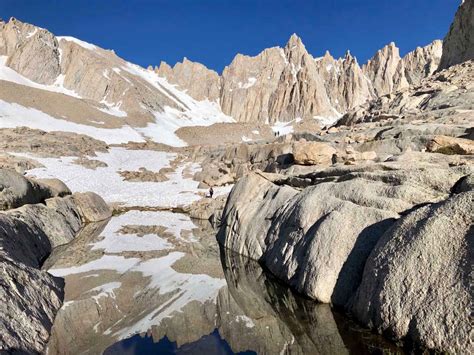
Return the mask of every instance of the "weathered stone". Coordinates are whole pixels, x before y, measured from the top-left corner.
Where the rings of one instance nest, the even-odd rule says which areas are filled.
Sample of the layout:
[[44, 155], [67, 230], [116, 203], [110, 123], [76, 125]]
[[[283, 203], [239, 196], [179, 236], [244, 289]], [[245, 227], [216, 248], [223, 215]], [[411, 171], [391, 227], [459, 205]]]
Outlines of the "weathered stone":
[[328, 144], [324, 143], [314, 142], [298, 142], [293, 144], [293, 155], [295, 164], [306, 165], [331, 164], [332, 160], [334, 154], [336, 154], [337, 150]]
[[83, 193], [75, 193], [71, 196], [84, 222], [97, 222], [108, 219], [112, 216], [112, 212], [110, 208], [104, 200], [98, 195], [92, 192], [87, 192]]
[[50, 191], [51, 198], [52, 197], [64, 197], [71, 194], [70, 190], [65, 183], [58, 179], [51, 178], [49, 179], [35, 179], [36, 182], [42, 185], [47, 187]]
[[436, 136], [427, 144], [427, 151], [445, 154], [451, 154], [470, 155], [474, 154], [474, 141], [467, 139], [457, 138], [445, 136]]
[[445, 69], [453, 65], [461, 63], [468, 60], [474, 59], [474, 4], [472, 0], [463, 0], [457, 11], [453, 22], [448, 33], [443, 42], [443, 54], [439, 68], [441, 69]]
[[380, 237], [399, 215], [422, 203], [439, 201], [449, 196], [453, 184], [471, 170], [467, 167], [452, 167], [408, 160], [404, 161], [348, 167], [336, 167], [305, 175], [313, 181], [313, 185], [305, 188], [300, 192], [286, 185], [291, 179], [284, 180], [278, 177], [272, 181], [257, 174], [251, 174], [238, 181], [230, 194], [224, 211], [218, 239], [221, 244], [237, 252], [261, 261], [272, 273], [301, 292], [320, 301], [344, 305], [358, 286], [366, 259]]
[[0, 169], [0, 210], [5, 210], [15, 208], [26, 204], [39, 203], [52, 196], [50, 189], [31, 180], [12, 170], [6, 169]]
[[408, 338], [428, 348], [451, 353], [470, 353], [474, 351], [474, 344], [472, 340], [472, 329], [469, 311], [474, 306], [469, 281], [472, 272], [473, 256], [474, 191], [460, 193], [440, 203], [417, 209], [399, 221], [383, 235], [368, 258], [361, 283], [351, 308], [356, 317], [364, 324], [384, 332], [397, 339]]

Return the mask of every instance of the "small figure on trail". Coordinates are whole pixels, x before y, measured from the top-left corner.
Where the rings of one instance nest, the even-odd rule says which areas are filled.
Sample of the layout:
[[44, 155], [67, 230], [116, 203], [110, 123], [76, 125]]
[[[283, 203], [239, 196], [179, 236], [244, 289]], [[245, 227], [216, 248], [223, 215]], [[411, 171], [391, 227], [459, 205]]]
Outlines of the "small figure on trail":
[[212, 185], [209, 190], [209, 197], [212, 198], [213, 198], [214, 191], [212, 187]]

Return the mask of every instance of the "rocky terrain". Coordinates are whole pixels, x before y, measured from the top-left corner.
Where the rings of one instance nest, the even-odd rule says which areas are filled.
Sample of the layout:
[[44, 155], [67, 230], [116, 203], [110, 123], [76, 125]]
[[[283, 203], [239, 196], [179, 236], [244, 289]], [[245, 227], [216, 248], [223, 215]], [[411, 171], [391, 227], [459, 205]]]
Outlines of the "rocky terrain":
[[72, 193], [60, 180], [34, 180], [26, 178], [12, 170], [0, 169], [0, 254], [1, 274], [0, 295], [1, 301], [0, 333], [0, 349], [28, 353], [39, 353], [44, 349], [56, 314], [63, 303], [64, 295], [64, 281], [41, 270], [41, 265], [55, 247], [69, 243], [76, 235], [85, 223], [107, 219], [111, 216], [109, 208], [100, 197], [93, 193]]
[[[474, 65], [472, 55], [463, 56], [473, 48], [465, 29], [473, 15], [472, 2], [463, 2], [445, 42], [442, 63], [450, 62], [452, 58], [464, 58], [429, 70], [433, 74], [400, 86], [401, 81], [370, 77], [379, 85], [377, 89], [388, 93], [351, 110], [332, 128], [315, 135], [294, 135], [284, 151], [275, 150], [275, 163], [256, 167], [254, 172], [239, 179], [230, 194], [223, 211], [218, 239], [223, 246], [259, 261], [274, 275], [298, 291], [320, 302], [329, 303], [351, 314], [363, 324], [394, 339], [434, 350], [461, 353], [473, 351], [472, 330], [467, 310], [472, 308], [473, 299], [469, 281], [471, 277], [474, 199], [472, 194], [474, 105]], [[396, 53], [392, 45], [375, 56], [363, 70]], [[387, 60], [385, 74], [392, 72], [397, 65]]]
[[[102, 353], [139, 334], [142, 338], [167, 339], [183, 347], [216, 333], [234, 352], [252, 350], [262, 353], [342, 353], [380, 351], [401, 352], [394, 342], [409, 351], [426, 350], [461, 354], [474, 351], [472, 324], [467, 310], [472, 309], [472, 269], [474, 145], [474, 91], [473, 0], [463, 1], [445, 39], [418, 48], [402, 57], [394, 42], [384, 47], [363, 65], [350, 52], [336, 60], [329, 52], [314, 58], [295, 34], [283, 48], [271, 47], [252, 57], [240, 54], [219, 74], [185, 58], [182, 63], [145, 69], [121, 59], [113, 52], [71, 37], [57, 37], [47, 30], [13, 19], [0, 23], [0, 268], [0, 315], [0, 350], [51, 354]], [[285, 284], [308, 299], [303, 299], [277, 283]], [[213, 186], [214, 198], [206, 197]], [[348, 322], [346, 314], [359, 324]]]

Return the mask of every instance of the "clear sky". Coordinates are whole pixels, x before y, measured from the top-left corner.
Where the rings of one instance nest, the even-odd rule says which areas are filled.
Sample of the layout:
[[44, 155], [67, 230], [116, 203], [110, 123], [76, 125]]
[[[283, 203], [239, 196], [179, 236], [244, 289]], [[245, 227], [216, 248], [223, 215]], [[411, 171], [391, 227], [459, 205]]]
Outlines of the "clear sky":
[[425, 45], [436, 39], [442, 39], [448, 30], [460, 0], [316, 0], [312, 1], [292, 0], [125, 0], [0, 0], [0, 17], [6, 20], [12, 16], [48, 29], [56, 35], [70, 35], [109, 49], [114, 49], [119, 56], [145, 67], [150, 64], [157, 65], [162, 59], [172, 65], [185, 56], [191, 60], [198, 61], [219, 72], [239, 53], [255, 55], [265, 48], [278, 45], [284, 46], [292, 33], [296, 33], [301, 37], [309, 52], [316, 57], [324, 54], [326, 48], [336, 57], [343, 56], [347, 48], [364, 64], [377, 50], [393, 40], [400, 47], [402, 55], [419, 46]]

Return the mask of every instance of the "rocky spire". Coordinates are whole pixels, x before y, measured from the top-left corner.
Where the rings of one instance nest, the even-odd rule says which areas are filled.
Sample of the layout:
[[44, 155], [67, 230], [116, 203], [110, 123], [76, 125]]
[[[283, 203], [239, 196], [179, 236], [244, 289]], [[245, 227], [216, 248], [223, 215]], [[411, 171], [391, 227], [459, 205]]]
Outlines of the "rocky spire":
[[400, 60], [401, 60], [398, 47], [396, 47], [394, 42], [392, 42], [381, 49], [369, 60], [367, 64], [363, 66], [363, 71], [368, 78], [372, 81], [374, 87], [375, 93], [379, 96], [392, 92], [394, 89], [394, 82], [393, 78], [397, 70]]

